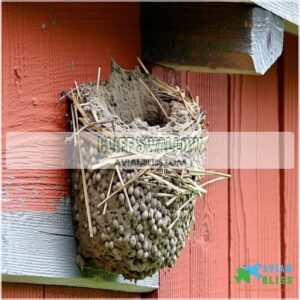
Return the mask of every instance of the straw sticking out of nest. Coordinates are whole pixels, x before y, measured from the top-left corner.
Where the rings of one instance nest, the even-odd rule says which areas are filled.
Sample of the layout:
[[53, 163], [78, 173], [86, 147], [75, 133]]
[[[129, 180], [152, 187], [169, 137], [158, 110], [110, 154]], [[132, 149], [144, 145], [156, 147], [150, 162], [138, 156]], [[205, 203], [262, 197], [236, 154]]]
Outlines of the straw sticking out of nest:
[[[80, 253], [85, 257], [90, 257], [103, 269], [110, 272], [117, 272], [129, 279], [141, 279], [151, 275], [165, 266], [172, 266], [184, 245], [184, 239], [188, 234], [192, 222], [196, 197], [206, 193], [205, 185], [229, 176], [223, 174], [202, 169], [207, 133], [205, 127], [205, 114], [187, 89], [183, 91], [151, 76], [140, 60], [139, 61], [145, 74], [137, 68], [129, 72], [122, 69], [113, 62], [111, 75], [109, 81], [100, 84], [100, 69], [99, 67], [97, 82], [78, 85], [66, 95], [71, 101], [71, 110], [73, 134], [71, 139], [79, 148], [79, 170], [73, 170], [74, 217], [76, 226], [76, 236], [79, 242]], [[153, 165], [151, 161], [176, 159], [179, 150], [165, 143], [156, 145], [162, 148], [158, 153], [140, 151], [143, 142], [135, 140], [129, 144], [125, 139], [120, 142], [122, 152], [100, 153], [96, 151], [99, 141], [129, 133], [143, 137], [155, 136], [163, 138], [169, 134], [178, 135], [184, 134], [201, 140], [201, 144], [197, 143], [189, 145], [193, 152], [193, 157], [186, 157], [193, 163], [189, 168], [177, 166], [160, 168]], [[146, 162], [142, 167], [122, 168], [119, 161]], [[205, 182], [201, 179], [208, 175], [218, 177]]]

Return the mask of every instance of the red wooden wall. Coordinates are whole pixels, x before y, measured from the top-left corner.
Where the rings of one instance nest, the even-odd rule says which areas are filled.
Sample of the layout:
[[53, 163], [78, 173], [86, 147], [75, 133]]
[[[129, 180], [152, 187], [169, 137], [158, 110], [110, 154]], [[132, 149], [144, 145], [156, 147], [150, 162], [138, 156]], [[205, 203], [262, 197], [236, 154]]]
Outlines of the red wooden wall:
[[[66, 108], [65, 103], [55, 104], [61, 91], [70, 89], [75, 80], [79, 82], [96, 80], [98, 67], [102, 66], [101, 79], [107, 79], [110, 71], [110, 58], [114, 58], [126, 68], [132, 68], [136, 63], [136, 57], [140, 55], [140, 32], [139, 5], [134, 3], [119, 4], [109, 3], [91, 3], [87, 5], [83, 3], [59, 3], [33, 3], [29, 4], [15, 3], [3, 3], [3, 10], [3, 111], [3, 138], [8, 131], [65, 131], [69, 129], [64, 112]], [[16, 199], [3, 204], [6, 210], [40, 210], [52, 210], [68, 194], [67, 171], [51, 171], [47, 172], [36, 170], [31, 172], [4, 170], [3, 177], [6, 192], [11, 200]], [[32, 193], [37, 189], [37, 181], [38, 177], [39, 187], [43, 188], [42, 192]], [[22, 185], [22, 193], [14, 186], [18, 184]]]
[[[180, 257], [172, 269], [162, 271], [160, 275], [160, 289], [146, 296], [161, 297], [297, 297], [298, 239], [297, 174], [295, 170], [228, 170], [233, 176], [231, 180], [219, 182], [209, 188], [209, 193], [197, 206], [195, 227]], [[102, 79], [109, 76], [109, 60], [112, 55], [125, 68], [133, 68], [140, 53], [139, 5], [134, 3], [118, 4], [109, 3], [83, 4], [27, 4], [4, 3], [3, 11], [3, 134], [9, 130], [20, 131], [63, 130], [67, 128], [62, 106], [54, 105], [59, 91], [70, 88], [74, 81], [96, 80], [97, 66], [102, 65]], [[254, 76], [176, 72], [153, 66], [152, 72], [172, 83], [182, 86], [188, 85], [194, 95], [198, 95], [200, 104], [208, 111], [209, 131], [293, 131], [297, 135], [298, 120], [297, 77], [297, 38], [286, 34], [284, 54], [265, 76]], [[293, 265], [293, 284], [282, 289], [279, 285], [261, 289], [258, 285], [236, 284], [233, 278], [238, 267], [247, 263], [258, 263], [284, 263]], [[3, 283], [3, 297], [129, 297], [128, 293], [64, 287]], [[66, 173], [53, 171], [49, 174], [39, 172], [41, 187], [52, 186], [43, 196], [44, 209], [51, 209], [51, 202], [68, 194], [67, 181], [61, 186], [61, 178], [67, 178]], [[16, 176], [14, 183], [25, 187], [21, 207], [19, 201], [11, 202], [3, 209], [38, 209], [31, 192], [34, 173]], [[4, 170], [3, 179], [4, 184], [16, 174]], [[12, 185], [4, 187], [16, 200], [20, 196], [10, 189]], [[134, 293], [134, 297], [142, 297]]]
[[[297, 37], [287, 34], [285, 38], [284, 53], [277, 63], [263, 76], [212, 74], [206, 74], [172, 71], [153, 65], [152, 72], [167, 81], [182, 86], [188, 86], [194, 95], [199, 95], [199, 103], [208, 111], [209, 131], [255, 131], [259, 132], [286, 131], [295, 132], [295, 168], [291, 170], [227, 170], [233, 177], [227, 182], [221, 182], [208, 188], [208, 194], [203, 201], [198, 202], [195, 231], [191, 235], [187, 245], [174, 268], [161, 273], [160, 282], [161, 288], [150, 296], [157, 297], [228, 297], [237, 298], [260, 297], [265, 298], [298, 297], [298, 192], [297, 185], [298, 147], [298, 41]], [[276, 285], [262, 286], [261, 281], [248, 284], [238, 284], [234, 279], [237, 268], [246, 264], [252, 265], [257, 263], [268, 264], [292, 264], [293, 284], [284, 286]]]
[[[3, 147], [5, 147], [5, 133], [9, 131], [64, 131], [68, 130], [65, 114], [66, 105], [62, 103], [55, 105], [61, 91], [67, 90], [74, 85], [74, 80], [81, 82], [89, 80], [96, 81], [98, 67], [102, 66], [101, 79], [107, 79], [110, 71], [110, 57], [114, 58], [126, 68], [132, 68], [136, 63], [136, 57], [140, 55], [140, 32], [139, 5], [135, 3], [86, 3], [29, 3], [4, 3], [2, 24], [3, 34], [3, 110]], [[68, 196], [67, 172], [52, 170], [47, 172], [36, 170], [29, 171], [9, 170], [3, 169], [3, 188], [11, 201], [2, 203], [2, 209], [11, 211], [38, 210], [52, 210], [59, 204], [62, 198]], [[33, 298], [46, 297], [74, 297], [81, 298], [96, 297], [101, 298], [140, 297], [136, 294], [122, 293], [98, 290], [50, 286], [3, 283], [3, 297], [28, 297]], [[15, 187], [22, 187], [22, 193]]]

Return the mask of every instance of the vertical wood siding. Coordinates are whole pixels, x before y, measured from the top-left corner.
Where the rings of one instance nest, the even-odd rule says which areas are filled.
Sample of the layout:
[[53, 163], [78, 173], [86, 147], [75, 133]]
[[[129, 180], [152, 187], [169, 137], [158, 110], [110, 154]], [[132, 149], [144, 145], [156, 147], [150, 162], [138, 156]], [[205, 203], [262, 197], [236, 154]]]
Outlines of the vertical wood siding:
[[[209, 188], [207, 197], [198, 200], [196, 211], [196, 224], [174, 268], [160, 272], [160, 289], [146, 296], [166, 298], [189, 297], [297, 297], [298, 210], [297, 169], [290, 170], [235, 170], [230, 172], [233, 176], [230, 181], [219, 182]], [[61, 112], [67, 107], [63, 104], [54, 106], [59, 91], [68, 89], [74, 80], [80, 81], [95, 80], [98, 66], [102, 66], [102, 80], [109, 76], [109, 61], [111, 56], [126, 68], [133, 67], [140, 52], [139, 4], [98, 3], [94, 4], [29, 4], [3, 3], [3, 137], [7, 131], [61, 131], [67, 129], [65, 117]], [[199, 95], [199, 103], [208, 111], [209, 131], [293, 131], [297, 137], [298, 115], [297, 38], [286, 34], [284, 54], [278, 63], [264, 76], [258, 77], [254, 76], [177, 72], [152, 65], [152, 72], [170, 83], [189, 88], [193, 95]], [[36, 205], [37, 200], [44, 203], [43, 210], [51, 210], [64, 197], [68, 196], [67, 172], [54, 171], [48, 172], [19, 172], [3, 170], [4, 194], [15, 200], [4, 204], [6, 210], [35, 210], [42, 207]], [[258, 284], [237, 284], [234, 280], [236, 268], [247, 263], [284, 263], [293, 265], [293, 284], [282, 289], [279, 285], [261, 289]], [[64, 287], [3, 283], [3, 297], [28, 297], [32, 298], [53, 297], [96, 297], [100, 298], [141, 297], [146, 295], [120, 293], [108, 291]], [[21, 192], [15, 187], [23, 187]], [[34, 195], [36, 189], [41, 189]]]
[[[136, 57], [140, 55], [140, 32], [139, 5], [135, 3], [62, 3], [3, 3], [3, 11], [3, 66], [3, 143], [7, 131], [64, 131], [68, 130], [65, 114], [66, 110], [66, 103], [55, 104], [63, 90], [67, 90], [74, 84], [74, 80], [79, 82], [88, 81], [96, 81], [98, 65], [102, 67], [101, 80], [107, 79], [110, 72], [110, 62], [111, 56], [126, 68], [131, 68], [136, 65]], [[67, 171], [9, 170], [3, 169], [3, 197], [11, 201], [2, 202], [2, 209], [6, 211], [55, 210], [61, 199], [69, 196]], [[19, 297], [37, 298], [42, 297], [86, 297], [112, 298], [121, 297], [139, 297], [139, 294], [118, 293], [109, 291], [35, 285], [4, 283], [3, 288], [3, 296], [12, 298]]]
[[[198, 199], [198, 202], [195, 214], [197, 221], [189, 239], [186, 240], [186, 246], [180, 255], [178, 261], [172, 269], [161, 272], [160, 281], [160, 288], [156, 295], [160, 297], [199, 297], [202, 295], [210, 295], [210, 297], [228, 297], [228, 291], [228, 210], [228, 183], [224, 181], [208, 188], [208, 196], [203, 199]], [[169, 83], [184, 87], [188, 86], [194, 96], [199, 95], [199, 105], [203, 106], [208, 113], [210, 125], [208, 129], [212, 131], [228, 131], [228, 76], [223, 74], [200, 74], [185, 72], [176, 72], [156, 66], [152, 66], [152, 73], [167, 81]]]
[[[228, 205], [229, 195], [228, 182], [224, 180], [208, 187], [208, 196], [198, 200], [195, 214], [196, 218], [195, 228], [191, 237], [191, 254], [190, 258], [191, 264], [191, 297], [200, 297], [200, 295], [209, 295], [214, 298], [225, 297], [229, 296], [228, 283], [228, 273], [229, 263], [228, 258], [229, 254], [228, 247], [229, 232], [228, 227]], [[228, 95], [227, 91], [228, 87], [228, 76], [224, 74], [201, 74], [189, 73], [189, 85], [193, 94], [199, 96], [199, 104], [207, 111], [209, 124], [208, 131], [224, 132], [228, 132]], [[207, 160], [214, 159], [208, 155]], [[219, 170], [227, 173], [229, 170]]]
[[[250, 283], [237, 283], [233, 277], [238, 267], [242, 267], [246, 264], [251, 265], [259, 263], [264, 264], [275, 264], [280, 265], [281, 261], [280, 220], [280, 183], [278, 170], [232, 170], [230, 182], [230, 264], [230, 295], [235, 298], [240, 296], [245, 298], [252, 297], [281, 297], [280, 285], [262, 286], [261, 280], [254, 280]], [[264, 77], [246, 76], [232, 76], [231, 81], [231, 98], [230, 105], [231, 131], [279, 131], [278, 114], [277, 67], [275, 65]]]
[[72, 287], [58, 286], [36, 285], [31, 284], [11, 283], [4, 283], [2, 287], [2, 297], [5, 298], [69, 298], [94, 298], [103, 299], [114, 298], [112, 299], [121, 298], [127, 298], [140, 299], [142, 295], [136, 294], [123, 292], [100, 290], [101, 289], [78, 288]]
[[[207, 196], [198, 202], [196, 210], [196, 226], [178, 263], [169, 271], [162, 271], [160, 275], [160, 289], [150, 295], [154, 297], [170, 298], [177, 297], [227, 297], [236, 298], [243, 297], [264, 298], [297, 297], [298, 267], [298, 212], [297, 167], [298, 163], [296, 154], [295, 168], [291, 170], [230, 170], [232, 177], [229, 182], [221, 182], [209, 188]], [[157, 66], [152, 66], [153, 73], [171, 83], [179, 84], [182, 77], [194, 95], [199, 95], [199, 103], [208, 111], [209, 131], [255, 131], [259, 132], [290, 131], [295, 133], [295, 153], [297, 153], [298, 115], [297, 38], [286, 33], [285, 49], [282, 58], [263, 76], [206, 74], [183, 72], [176, 72]], [[252, 265], [256, 263], [269, 264], [292, 264], [293, 284], [284, 286], [276, 285], [262, 286], [261, 282], [251, 281], [251, 285], [243, 283], [237, 284], [234, 278], [237, 268], [248, 264]]]
[[[96, 81], [98, 67], [102, 66], [101, 80], [107, 79], [110, 72], [110, 61], [112, 57], [126, 68], [132, 68], [136, 63], [136, 57], [140, 55], [140, 32], [139, 5], [135, 3], [88, 3], [33, 3], [29, 5], [25, 3], [3, 3], [3, 10], [3, 64], [3, 147], [5, 147], [5, 134], [9, 131], [68, 131], [68, 125], [65, 113], [67, 104], [63, 101], [55, 105], [62, 91], [71, 89], [75, 82]], [[46, 172], [42, 170], [9, 170], [3, 169], [4, 197], [10, 200], [2, 203], [3, 209], [12, 211], [37, 210], [55, 210], [60, 203], [62, 198], [68, 197], [68, 172], [63, 170], [50, 170]]]
[[[293, 264], [293, 269], [292, 274], [293, 280], [293, 284], [283, 292], [283, 296], [290, 298], [297, 297], [298, 293], [298, 260], [299, 262], [298, 251], [299, 243], [298, 239], [299, 235], [298, 220], [298, 171], [296, 167], [294, 169], [282, 171], [281, 175], [282, 202], [281, 209], [282, 217], [281, 221], [282, 225], [282, 243], [281, 247], [282, 251], [282, 260], [289, 264]], [[279, 77], [283, 82], [281, 89], [281, 101], [280, 105], [281, 131], [289, 131], [294, 133], [295, 143], [294, 152], [295, 150], [295, 158], [294, 165], [298, 167], [298, 117], [298, 110], [299, 93], [298, 86], [298, 41], [293, 35], [286, 35], [286, 41], [284, 45], [284, 51], [280, 67], [281, 77]]]
[[5, 298], [13, 298], [11, 299], [18, 298], [43, 298], [44, 296], [44, 289], [45, 289], [43, 285], [26, 284], [10, 283], [3, 283], [2, 286], [2, 297]]

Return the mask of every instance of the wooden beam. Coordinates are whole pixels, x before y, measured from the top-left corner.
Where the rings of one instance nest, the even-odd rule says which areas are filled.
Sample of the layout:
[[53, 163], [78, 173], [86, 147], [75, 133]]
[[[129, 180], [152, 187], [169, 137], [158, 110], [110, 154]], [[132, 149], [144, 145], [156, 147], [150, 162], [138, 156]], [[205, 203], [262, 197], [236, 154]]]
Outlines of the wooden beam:
[[3, 231], [2, 240], [2, 280], [5, 282], [16, 282], [55, 285], [62, 285], [103, 289], [131, 292], [139, 293], [144, 292], [149, 292], [158, 288], [158, 273], [151, 277], [136, 282], [127, 280], [120, 275], [107, 273], [97, 268], [91, 262], [82, 273], [76, 263], [77, 247], [74, 232], [72, 214], [69, 199], [64, 199], [57, 211], [2, 212], [2, 227]]
[[178, 70], [236, 73], [257, 74], [264, 74], [282, 53], [284, 25], [281, 18], [262, 8], [249, 4], [221, 3], [142, 3], [142, 54], [144, 60]]
[[286, 0], [282, 1], [274, 0], [252, 0], [250, 1], [264, 8], [281, 17], [286, 20], [299, 26], [300, 25], [299, 14], [299, 1], [297, 0]]

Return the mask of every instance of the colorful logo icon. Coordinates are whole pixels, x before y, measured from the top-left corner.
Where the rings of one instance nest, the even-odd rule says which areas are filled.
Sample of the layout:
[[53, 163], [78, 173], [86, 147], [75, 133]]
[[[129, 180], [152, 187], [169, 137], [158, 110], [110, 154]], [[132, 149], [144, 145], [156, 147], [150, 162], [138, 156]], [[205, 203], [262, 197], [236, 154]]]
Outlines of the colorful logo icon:
[[261, 266], [261, 264], [256, 264], [251, 267], [249, 265], [245, 265], [244, 268], [237, 268], [237, 275], [234, 277], [237, 282], [239, 283], [242, 281], [249, 283], [251, 282], [251, 275], [257, 278], [261, 278], [262, 276], [263, 275], [258, 272]]
[[236, 270], [236, 274], [234, 278], [237, 283], [245, 282], [246, 283], [250, 283], [253, 278], [260, 280], [262, 284], [292, 284], [292, 278], [291, 274], [287, 274], [292, 272], [292, 265], [275, 265], [271, 264], [267, 265], [263, 265], [258, 263], [251, 266], [249, 265], [244, 265], [244, 267], [238, 267]]

